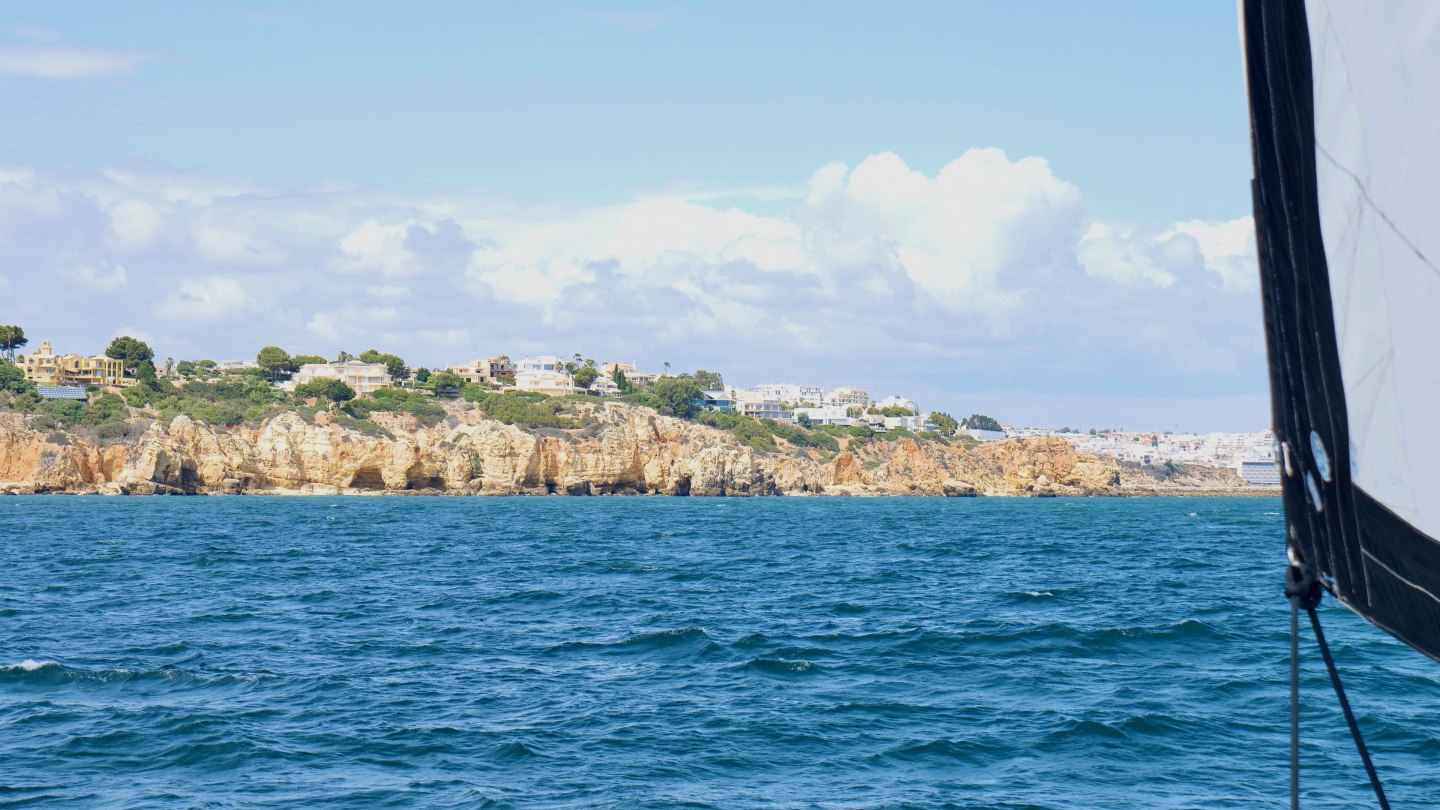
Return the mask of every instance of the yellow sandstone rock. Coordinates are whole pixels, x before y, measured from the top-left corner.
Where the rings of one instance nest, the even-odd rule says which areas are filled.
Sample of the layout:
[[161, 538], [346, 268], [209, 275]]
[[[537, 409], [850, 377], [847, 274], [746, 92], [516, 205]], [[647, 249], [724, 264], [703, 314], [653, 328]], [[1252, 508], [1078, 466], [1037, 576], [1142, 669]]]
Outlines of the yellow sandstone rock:
[[[166, 424], [155, 422], [141, 437], [100, 447], [79, 436], [30, 429], [31, 416], [0, 414], [0, 493], [58, 492], [118, 494], [372, 494], [411, 492], [455, 494], [650, 494], [708, 496], [801, 495], [1124, 495], [1135, 486], [1164, 489], [1164, 483], [1125, 471], [1114, 461], [1075, 451], [1057, 438], [1013, 439], [982, 444], [968, 451], [959, 445], [914, 440], [851, 442], [839, 453], [792, 448], [780, 440], [780, 453], [762, 453], [742, 444], [731, 433], [657, 414], [653, 410], [611, 402], [593, 408], [595, 423], [588, 430], [534, 432], [486, 419], [480, 412], [452, 402], [450, 416], [433, 429], [421, 428], [410, 415], [378, 413], [371, 418], [392, 435], [366, 435], [322, 418], [309, 422], [290, 412], [253, 429], [218, 430], [181, 415]], [[1175, 479], [1191, 487], [1234, 487], [1234, 475], [1195, 473]]]

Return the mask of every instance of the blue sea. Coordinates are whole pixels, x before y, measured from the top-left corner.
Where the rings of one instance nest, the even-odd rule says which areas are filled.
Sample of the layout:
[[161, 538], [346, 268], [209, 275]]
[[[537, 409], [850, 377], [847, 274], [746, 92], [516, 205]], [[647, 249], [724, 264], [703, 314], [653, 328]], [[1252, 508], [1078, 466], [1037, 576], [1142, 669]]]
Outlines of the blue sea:
[[[1280, 592], [1283, 523], [1278, 499], [98, 498], [0, 497], [0, 808], [1244, 808], [1284, 806], [1288, 781], [1288, 606]], [[1440, 668], [1327, 601], [1322, 618], [1395, 807], [1432, 806], [1440, 795]], [[1303, 766], [1306, 808], [1370, 807], [1373, 800], [1307, 629]]]

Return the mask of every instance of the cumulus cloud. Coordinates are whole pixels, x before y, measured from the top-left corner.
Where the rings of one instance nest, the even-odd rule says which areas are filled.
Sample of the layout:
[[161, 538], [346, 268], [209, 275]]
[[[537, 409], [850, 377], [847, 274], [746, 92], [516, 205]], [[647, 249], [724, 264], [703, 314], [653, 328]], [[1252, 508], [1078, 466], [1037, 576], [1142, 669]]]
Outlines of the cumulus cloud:
[[[699, 197], [657, 195], [609, 206], [516, 208], [478, 194], [401, 195], [363, 188], [274, 186], [152, 168], [66, 174], [0, 167], [0, 253], [22, 305], [17, 317], [58, 324], [154, 323], [157, 339], [196, 353], [245, 357], [267, 343], [310, 354], [380, 347], [429, 366], [492, 354], [561, 353], [720, 369], [735, 384], [782, 378], [917, 394], [933, 407], [964, 409], [984, 392], [1070, 392], [1077, 397], [1254, 397], [1265, 388], [1252, 221], [1247, 216], [1224, 222], [1134, 223], [1097, 221], [1080, 192], [1040, 158], [1011, 159], [996, 148], [965, 152], [933, 176], [911, 169], [894, 153], [820, 166], [783, 216], [761, 215]], [[43, 298], [46, 273], [58, 273], [105, 294], [60, 308]]]
[[255, 302], [237, 279], [215, 276], [199, 280], [184, 280], [180, 282], [178, 290], [169, 294], [154, 312], [157, 318], [167, 321], [178, 321], [211, 327], [220, 325], [245, 313], [255, 306]]
[[66, 271], [62, 271], [62, 275], [72, 279], [84, 286], [104, 291], [115, 290], [124, 285], [128, 278], [125, 269], [122, 265], [111, 266], [107, 263], [102, 261], [95, 265], [85, 265]]
[[142, 53], [99, 48], [52, 46], [18, 46], [0, 48], [0, 75], [6, 75], [57, 80], [85, 79], [130, 73], [149, 56]]

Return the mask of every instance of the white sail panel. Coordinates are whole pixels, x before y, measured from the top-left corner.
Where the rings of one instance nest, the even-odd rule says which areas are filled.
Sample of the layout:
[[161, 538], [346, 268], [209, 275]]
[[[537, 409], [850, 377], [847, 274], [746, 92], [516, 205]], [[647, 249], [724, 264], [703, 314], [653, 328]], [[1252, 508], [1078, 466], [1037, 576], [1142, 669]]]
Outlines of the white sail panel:
[[1426, 535], [1440, 539], [1440, 534], [1440, 431], [1440, 3], [1435, 0], [1381, 0], [1338, 2], [1305, 0], [1312, 58], [1317, 178], [1320, 220], [1329, 276], [1350, 436], [1352, 480], [1359, 488]]

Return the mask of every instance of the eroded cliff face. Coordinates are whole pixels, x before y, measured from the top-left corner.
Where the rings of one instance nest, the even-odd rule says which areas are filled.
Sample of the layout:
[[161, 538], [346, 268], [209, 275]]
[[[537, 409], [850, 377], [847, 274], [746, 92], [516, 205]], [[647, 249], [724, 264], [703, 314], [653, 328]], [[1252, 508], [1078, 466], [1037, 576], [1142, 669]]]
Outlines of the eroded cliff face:
[[[837, 454], [782, 446], [780, 453], [760, 453], [740, 443], [729, 433], [616, 402], [596, 406], [592, 427], [584, 431], [541, 431], [542, 435], [484, 418], [480, 412], [459, 408], [433, 429], [422, 428], [406, 415], [378, 417], [391, 436], [368, 435], [329, 423], [323, 413], [312, 423], [292, 413], [270, 420], [257, 429], [217, 430], [181, 415], [167, 424], [155, 422], [138, 439], [101, 447], [71, 433], [34, 431], [23, 414], [0, 414], [0, 493], [59, 492], [121, 494], [563, 494], [574, 495], [643, 494], [710, 496], [793, 495], [1126, 495], [1121, 468], [1114, 461], [1073, 451], [1062, 439], [1039, 438], [988, 443], [972, 449], [908, 439], [849, 443]], [[1236, 486], [1234, 476], [1204, 486]]]

